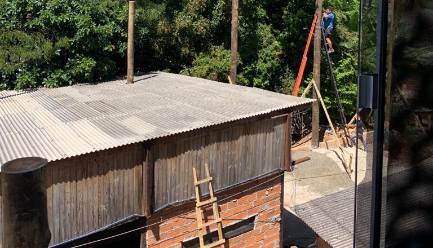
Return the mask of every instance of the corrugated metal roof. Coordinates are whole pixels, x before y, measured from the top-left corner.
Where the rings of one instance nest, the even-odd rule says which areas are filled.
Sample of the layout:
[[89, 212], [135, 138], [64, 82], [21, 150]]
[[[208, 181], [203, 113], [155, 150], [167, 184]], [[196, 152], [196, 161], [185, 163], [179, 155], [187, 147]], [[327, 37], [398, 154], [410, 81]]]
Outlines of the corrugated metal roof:
[[51, 161], [157, 138], [218, 124], [268, 113], [274, 111], [311, 103], [313, 100], [285, 95], [259, 89], [221, 83], [180, 75], [158, 72], [135, 77], [135, 84], [125, 84], [125, 79], [95, 84], [78, 85], [54, 89], [42, 89], [26, 92], [6, 91], [0, 92], [0, 164], [13, 159], [28, 156], [41, 156]]
[[[353, 240], [354, 208], [353, 210], [354, 192], [354, 188], [351, 187], [335, 193], [321, 197], [311, 201], [292, 207], [297, 216], [310, 227], [333, 248], [343, 248], [352, 247]], [[366, 248], [366, 246], [359, 245], [359, 247]]]

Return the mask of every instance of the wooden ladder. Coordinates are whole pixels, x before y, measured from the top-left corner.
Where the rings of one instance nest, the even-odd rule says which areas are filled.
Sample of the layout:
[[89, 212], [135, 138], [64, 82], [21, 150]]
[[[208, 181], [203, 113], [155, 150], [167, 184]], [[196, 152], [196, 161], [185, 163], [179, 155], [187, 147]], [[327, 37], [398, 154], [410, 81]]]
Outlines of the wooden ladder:
[[[208, 164], [205, 164], [205, 169], [207, 178], [200, 180], [198, 180], [197, 176], [197, 172], [195, 168], [193, 168], [194, 184], [195, 185], [196, 203], [197, 227], [200, 245], [201, 248], [208, 248], [220, 246], [224, 244], [225, 242], [222, 231], [222, 220], [220, 214], [218, 210], [217, 199], [214, 194], [212, 183], [212, 178], [209, 172]], [[217, 227], [219, 240], [214, 242], [207, 245], [204, 244], [204, 239], [203, 237], [206, 233], [206, 228], [213, 224], [217, 224]], [[212, 204], [214, 220], [204, 223], [203, 222], [203, 207]], [[204, 183], [208, 183], [209, 189], [210, 198], [206, 200], [202, 201], [200, 198], [200, 191], [199, 186]], [[205, 231], [203, 233], [202, 230], [204, 227]]]

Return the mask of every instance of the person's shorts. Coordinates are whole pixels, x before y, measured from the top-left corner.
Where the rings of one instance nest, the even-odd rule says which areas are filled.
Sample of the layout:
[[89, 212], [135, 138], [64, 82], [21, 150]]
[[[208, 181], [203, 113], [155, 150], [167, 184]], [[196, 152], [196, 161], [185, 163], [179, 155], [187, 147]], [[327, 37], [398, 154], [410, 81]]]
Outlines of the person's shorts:
[[331, 35], [333, 28], [329, 27], [327, 28], [326, 28], [325, 32], [325, 36], [326, 38], [330, 38], [331, 36]]

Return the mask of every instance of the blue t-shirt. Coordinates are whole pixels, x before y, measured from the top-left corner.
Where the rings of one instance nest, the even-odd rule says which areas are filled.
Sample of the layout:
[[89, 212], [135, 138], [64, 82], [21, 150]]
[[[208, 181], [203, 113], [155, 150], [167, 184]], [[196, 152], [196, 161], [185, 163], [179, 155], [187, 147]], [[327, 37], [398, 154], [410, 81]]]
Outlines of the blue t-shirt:
[[332, 13], [327, 14], [328, 16], [328, 18], [324, 18], [323, 24], [325, 29], [329, 27], [329, 28], [333, 28], [333, 24], [334, 16]]

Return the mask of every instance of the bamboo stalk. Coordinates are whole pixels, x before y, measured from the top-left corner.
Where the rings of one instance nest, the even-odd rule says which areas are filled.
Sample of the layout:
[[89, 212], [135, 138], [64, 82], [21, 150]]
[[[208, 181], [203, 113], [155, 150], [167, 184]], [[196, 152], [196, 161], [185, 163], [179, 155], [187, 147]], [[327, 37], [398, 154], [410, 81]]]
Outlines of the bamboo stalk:
[[304, 91], [301, 97], [304, 98], [308, 93], [312, 86], [312, 82], [310, 80], [310, 82]]

